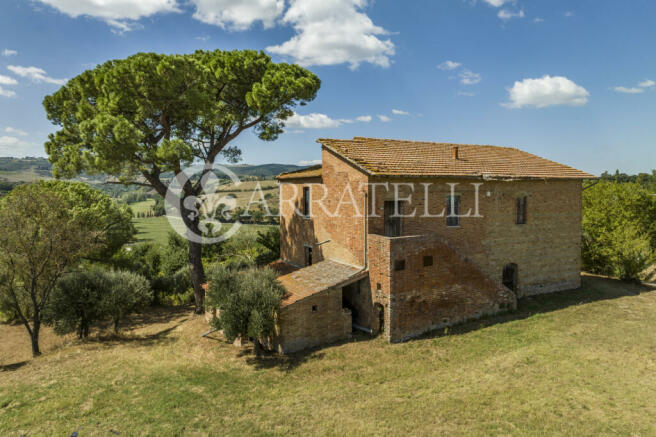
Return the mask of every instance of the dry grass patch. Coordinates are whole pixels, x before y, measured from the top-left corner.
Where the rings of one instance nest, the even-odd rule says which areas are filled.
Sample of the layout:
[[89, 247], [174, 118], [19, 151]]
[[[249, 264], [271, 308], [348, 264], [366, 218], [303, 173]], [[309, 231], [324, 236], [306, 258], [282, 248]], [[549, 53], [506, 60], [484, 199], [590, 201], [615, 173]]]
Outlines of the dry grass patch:
[[[136, 325], [123, 336], [80, 343], [70, 338], [51, 346], [43, 357], [0, 373], [0, 435], [68, 435], [78, 429], [81, 435], [110, 435], [112, 429], [124, 435], [482, 435], [654, 435], [656, 411], [656, 335], [656, 294], [651, 289], [587, 275], [581, 290], [525, 299], [514, 314], [479, 321], [403, 344], [391, 344], [359, 335], [352, 341], [289, 357], [269, 356], [257, 361], [247, 349], [238, 349], [213, 337], [202, 339], [198, 336], [209, 328], [203, 318], [191, 316], [191, 311], [153, 310], [132, 320]], [[3, 367], [27, 359], [16, 352], [5, 352], [8, 336], [12, 350], [20, 347], [16, 327], [1, 326]], [[27, 335], [22, 332], [25, 351], [29, 351]]]

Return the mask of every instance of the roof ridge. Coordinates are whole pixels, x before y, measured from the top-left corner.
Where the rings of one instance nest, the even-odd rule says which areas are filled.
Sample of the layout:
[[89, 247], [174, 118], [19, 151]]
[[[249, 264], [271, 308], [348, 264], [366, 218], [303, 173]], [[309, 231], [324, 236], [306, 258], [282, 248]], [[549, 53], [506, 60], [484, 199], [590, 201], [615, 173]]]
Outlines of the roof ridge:
[[368, 140], [388, 142], [407, 143], [424, 144], [428, 144], [448, 146], [482, 147], [498, 148], [502, 149], [521, 150], [516, 147], [508, 146], [502, 146], [490, 144], [459, 143], [451, 142], [426, 141], [424, 140], [409, 140], [390, 138], [364, 137], [358, 136], [354, 136], [353, 139], [322, 138], [317, 139], [317, 142], [322, 143], [325, 141], [336, 142], [350, 142], [367, 143]]
[[[341, 157], [369, 175], [398, 176], [480, 177], [484, 176], [505, 178], [546, 179], [589, 179], [595, 176], [572, 167], [514, 147], [488, 145], [466, 144], [359, 137], [348, 140], [321, 138], [317, 140], [326, 149]], [[459, 153], [451, 153], [451, 147], [460, 149]]]

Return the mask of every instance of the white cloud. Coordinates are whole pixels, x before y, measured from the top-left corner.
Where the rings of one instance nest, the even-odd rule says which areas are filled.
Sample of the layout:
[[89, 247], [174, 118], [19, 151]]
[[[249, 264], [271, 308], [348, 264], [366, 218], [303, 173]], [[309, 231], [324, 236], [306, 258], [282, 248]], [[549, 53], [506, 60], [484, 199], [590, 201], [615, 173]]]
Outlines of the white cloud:
[[11, 127], [6, 127], [4, 131], [9, 134], [17, 135], [21, 136], [25, 136], [29, 135], [25, 131]]
[[622, 86], [618, 86], [613, 88], [616, 92], [628, 94], [639, 94], [644, 92], [644, 88], [634, 87], [629, 88]]
[[500, 7], [507, 3], [514, 2], [514, 0], [484, 0], [486, 3], [494, 7]]
[[654, 87], [656, 83], [652, 80], [647, 79], [640, 82], [634, 87], [617, 86], [613, 88], [616, 92], [628, 94], [639, 94], [643, 93], [646, 89]]
[[479, 83], [482, 79], [481, 75], [477, 73], [473, 73], [473, 72], [469, 70], [465, 70], [458, 74], [460, 81], [460, 82], [465, 85], [473, 85]]
[[137, 1], [131, 0], [35, 0], [45, 4], [51, 6], [61, 12], [74, 18], [81, 16], [87, 16], [97, 18], [102, 20], [121, 32], [130, 30], [135, 28], [136, 21], [142, 18], [151, 16], [158, 13], [175, 12], [180, 12], [178, 5], [176, 0], [141, 0]]
[[303, 115], [295, 114], [287, 119], [285, 123], [287, 127], [294, 128], [318, 129], [321, 128], [332, 128], [340, 126], [340, 121], [332, 119], [325, 114], [317, 113], [312, 113], [307, 115]]
[[2, 53], [2, 56], [8, 57], [10, 56], [14, 56], [18, 54], [19, 53], [15, 50], [8, 49], [4, 49]]
[[13, 136], [0, 136], [0, 156], [33, 156], [43, 154], [43, 150], [42, 145], [25, 141]]
[[14, 78], [7, 76], [1, 75], [0, 73], [0, 85], [14, 85], [18, 83]]
[[365, 115], [357, 117], [354, 119], [333, 119], [326, 114], [318, 113], [313, 113], [306, 115], [302, 115], [295, 113], [294, 115], [287, 119], [285, 123], [288, 128], [312, 129], [335, 128], [343, 124], [350, 124], [356, 122], [370, 122], [373, 118], [369, 115]]
[[[463, 67], [463, 69], [458, 73], [458, 77], [461, 83], [465, 85], [473, 85], [481, 82], [482, 78], [480, 74], [471, 71]], [[439, 69], [449, 71], [458, 69], [462, 67], [462, 63], [447, 60], [439, 65], [438, 66]], [[452, 80], [455, 77], [451, 77]]]
[[570, 17], [574, 16], [574, 12], [572, 11], [566, 11], [564, 14], [565, 17]]
[[302, 160], [298, 162], [298, 165], [301, 166], [311, 166], [320, 164], [323, 162], [319, 159], [315, 160]]
[[509, 102], [501, 104], [508, 108], [522, 108], [528, 106], [532, 106], [538, 108], [560, 105], [571, 106], [582, 106], [587, 103], [589, 95], [588, 91], [584, 88], [578, 85], [566, 77], [545, 75], [541, 78], [533, 79], [525, 79], [521, 81], [516, 81], [513, 87], [507, 89], [509, 94]]
[[11, 71], [19, 76], [28, 78], [35, 82], [39, 83], [42, 82], [59, 85], [64, 85], [67, 81], [67, 79], [57, 79], [47, 76], [46, 71], [40, 68], [32, 66], [28, 67], [9, 65], [7, 68]]
[[537, 23], [541, 23], [545, 21], [544, 19], [540, 17], [537, 17], [533, 19], [533, 22]]
[[282, 14], [284, 7], [284, 0], [190, 0], [197, 7], [193, 17], [198, 20], [205, 23], [215, 25], [225, 29], [236, 30], [247, 30], [255, 22], [261, 22], [265, 28], [273, 27], [277, 18]]
[[5, 97], [11, 98], [16, 96], [16, 94], [14, 91], [5, 89], [0, 86], [0, 96]]
[[387, 116], [383, 115], [377, 115], [378, 119], [382, 122], [390, 122], [391, 120], [391, 118]]
[[513, 18], [522, 18], [526, 15], [522, 9], [518, 12], [513, 12], [509, 10], [505, 9], [503, 9], [498, 12], [497, 16], [501, 19], [505, 21], [509, 20]]
[[15, 145], [19, 143], [20, 141], [18, 138], [9, 136], [0, 136], [0, 147], [6, 147]]
[[368, 0], [290, 0], [290, 6], [283, 17], [283, 23], [292, 25], [297, 33], [291, 39], [279, 45], [266, 47], [275, 54], [291, 57], [302, 66], [321, 65], [332, 65], [348, 63], [351, 69], [357, 68], [360, 63], [366, 62], [386, 68], [390, 65], [389, 57], [395, 54], [394, 44], [388, 39], [380, 39], [379, 36], [388, 35], [387, 31], [380, 26], [376, 26], [368, 16], [360, 11], [368, 5]]
[[453, 70], [458, 68], [463, 65], [462, 64], [458, 62], [447, 60], [438, 65], [439, 69], [448, 71], [449, 70]]
[[392, 113], [396, 115], [409, 116], [410, 114], [409, 112], [397, 109], [392, 109]]

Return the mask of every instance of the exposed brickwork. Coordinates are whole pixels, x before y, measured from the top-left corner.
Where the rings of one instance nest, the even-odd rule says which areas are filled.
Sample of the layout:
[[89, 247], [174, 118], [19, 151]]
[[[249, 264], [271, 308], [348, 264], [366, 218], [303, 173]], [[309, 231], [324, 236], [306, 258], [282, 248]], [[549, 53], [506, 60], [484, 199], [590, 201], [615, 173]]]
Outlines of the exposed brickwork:
[[269, 346], [280, 353], [289, 353], [312, 347], [330, 343], [349, 338], [352, 330], [351, 312], [342, 308], [342, 297], [341, 288], [330, 288], [281, 309], [276, 329], [276, 334]]
[[[362, 172], [335, 155], [331, 152], [324, 150], [323, 155], [322, 179], [315, 178], [296, 180], [292, 182], [281, 182], [281, 258], [299, 266], [304, 266], [304, 246], [313, 244], [313, 261], [331, 258], [350, 264], [360, 266], [364, 265], [364, 205], [368, 178]], [[294, 199], [294, 204], [300, 212], [303, 187], [310, 187], [313, 201], [310, 219], [294, 214], [293, 205], [285, 199]], [[319, 206], [318, 200], [324, 198], [325, 210]], [[338, 218], [329, 217], [336, 212], [340, 213]], [[340, 196], [346, 192], [344, 199]]]
[[[581, 181], [577, 179], [484, 180], [475, 178], [415, 177], [385, 177], [368, 175], [330, 150], [322, 151], [323, 165], [320, 172], [309, 173], [314, 177], [281, 180], [281, 255], [284, 260], [299, 266], [305, 265], [304, 245], [313, 246], [313, 262], [331, 258], [357, 267], [367, 265], [370, 277], [360, 282], [358, 295], [351, 289], [334, 291], [335, 311], [331, 312], [334, 321], [323, 320], [318, 325], [312, 317], [280, 317], [281, 336], [291, 331], [294, 344], [308, 343], [317, 344], [314, 339], [345, 335], [339, 328], [336, 333], [318, 332], [330, 324], [342, 326], [341, 301], [343, 293], [357, 309], [358, 323], [377, 331], [379, 323], [377, 304], [383, 308], [385, 336], [392, 341], [399, 341], [431, 329], [513, 307], [516, 297], [501, 284], [504, 265], [517, 264], [517, 295], [521, 296], [575, 288], [580, 284]], [[384, 234], [383, 202], [396, 197], [392, 183], [402, 183], [398, 189], [398, 198], [413, 197], [404, 201], [403, 214], [416, 210], [415, 216], [402, 218], [402, 237], [389, 239], [378, 234]], [[445, 217], [421, 217], [427, 208], [431, 215], [442, 213], [451, 189], [447, 183], [455, 184], [455, 194], [460, 195], [460, 214], [475, 213], [475, 190], [479, 192], [478, 210], [481, 217], [462, 217], [458, 227], [447, 227]], [[303, 186], [310, 186], [313, 202], [311, 219], [299, 217], [285, 200], [292, 198], [300, 210]], [[515, 224], [516, 198], [527, 196], [527, 219], [525, 224]], [[394, 271], [396, 259], [405, 259], [405, 270]], [[423, 256], [433, 256], [433, 266], [424, 266]], [[366, 220], [362, 209], [366, 198], [369, 204]], [[336, 218], [329, 215], [337, 210], [340, 200], [344, 201]], [[371, 185], [389, 182], [389, 190]], [[307, 298], [290, 306], [308, 305]], [[316, 201], [321, 198], [327, 211], [319, 207]]]
[[[391, 341], [401, 341], [430, 330], [516, 307], [516, 297], [511, 291], [488, 278], [478, 267], [461, 256], [435, 235], [428, 235], [390, 238], [378, 235], [370, 235], [369, 245], [371, 266], [370, 277], [372, 284], [381, 284], [380, 294], [389, 296], [387, 302], [389, 322], [385, 335]], [[432, 257], [432, 265], [424, 267], [424, 257]], [[395, 270], [396, 261], [403, 261], [404, 270]]]

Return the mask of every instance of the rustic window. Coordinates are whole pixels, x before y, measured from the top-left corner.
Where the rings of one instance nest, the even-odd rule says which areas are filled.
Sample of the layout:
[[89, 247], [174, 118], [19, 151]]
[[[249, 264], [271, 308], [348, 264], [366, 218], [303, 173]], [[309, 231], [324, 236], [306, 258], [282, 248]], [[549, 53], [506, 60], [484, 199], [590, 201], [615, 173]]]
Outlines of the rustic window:
[[401, 227], [402, 203], [399, 201], [384, 201], [384, 216], [385, 236], [390, 237], [396, 237], [401, 236]]
[[311, 246], [305, 246], [305, 265], [307, 266], [311, 266], [312, 264], [312, 255], [313, 255]]
[[377, 283], [376, 285], [376, 289], [379, 290], [383, 289], [382, 288], [381, 283]]
[[311, 194], [310, 187], [303, 187], [303, 191], [302, 206], [303, 207], [302, 212], [305, 217], [310, 217], [311, 211]]
[[318, 307], [317, 305], [313, 305], [312, 308], [312, 312], [316, 312], [318, 311]]
[[400, 271], [405, 269], [405, 260], [396, 260], [394, 266], [395, 271]]
[[459, 221], [460, 199], [460, 195], [453, 196], [447, 196], [446, 215], [446, 225], [449, 227], [455, 227], [459, 226]]
[[423, 259], [423, 266], [425, 267], [432, 266], [433, 264], [433, 256], [424, 256]]
[[526, 224], [526, 215], [527, 197], [523, 196], [516, 199], [516, 224]]

